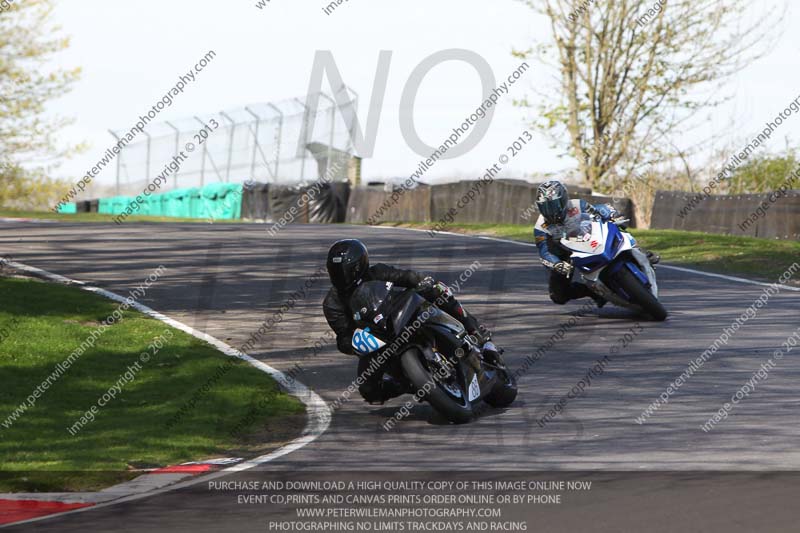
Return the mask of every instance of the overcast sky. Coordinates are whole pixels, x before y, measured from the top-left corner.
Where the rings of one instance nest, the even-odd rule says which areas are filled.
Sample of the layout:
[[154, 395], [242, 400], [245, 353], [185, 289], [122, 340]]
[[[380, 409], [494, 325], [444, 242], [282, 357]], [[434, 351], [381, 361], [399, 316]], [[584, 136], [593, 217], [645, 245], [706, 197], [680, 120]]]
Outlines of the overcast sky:
[[[83, 67], [83, 77], [73, 91], [52, 106], [52, 111], [78, 120], [64, 135], [71, 141], [89, 141], [90, 149], [61, 168], [63, 174], [82, 175], [100, 157], [112, 140], [106, 130], [130, 128], [141, 112], [149, 109], [207, 50], [216, 50], [217, 58], [159, 119], [174, 119], [305, 95], [316, 50], [331, 50], [347, 84], [361, 94], [360, 117], [363, 125], [380, 49], [392, 50], [394, 54], [374, 156], [363, 163], [365, 177], [407, 176], [416, 169], [420, 157], [407, 147], [399, 131], [400, 97], [412, 70], [426, 57], [443, 49], [462, 48], [477, 52], [490, 63], [499, 82], [520, 65], [509, 51], [530, 45], [534, 38], [547, 39], [548, 26], [521, 2], [510, 0], [405, 0], [397, 3], [378, 0], [348, 0], [331, 15], [322, 12], [323, 0], [271, 0], [263, 11], [255, 7], [256, 0], [237, 0], [225, 3], [208, 0], [93, 0], [59, 1], [54, 18], [72, 38], [72, 48], [58, 56], [58, 64]], [[758, 129], [800, 94], [800, 69], [796, 68], [800, 47], [800, 32], [794, 31], [794, 8], [787, 22], [788, 30], [774, 51], [730, 81], [735, 100], [709, 114], [707, 135], [735, 119], [736, 128], [726, 134], [739, 139]], [[425, 79], [416, 102], [415, 119], [420, 136], [430, 144], [439, 144], [452, 128], [463, 121], [481, 99], [480, 81], [474, 67], [451, 61], [434, 69]], [[547, 83], [552, 73], [533, 63], [532, 68], [500, 104], [487, 135], [476, 148], [460, 158], [440, 162], [428, 176], [437, 179], [477, 176], [525, 129], [526, 112], [511, 105], [512, 99], [531, 95], [530, 87]], [[508, 176], [557, 171], [571, 167], [569, 159], [559, 159], [543, 138], [536, 135], [536, 142], [509, 165]], [[784, 148], [786, 134], [797, 140], [800, 133], [800, 116], [786, 123], [768, 147], [776, 151]], [[105, 172], [98, 180], [110, 184], [114, 172]]]

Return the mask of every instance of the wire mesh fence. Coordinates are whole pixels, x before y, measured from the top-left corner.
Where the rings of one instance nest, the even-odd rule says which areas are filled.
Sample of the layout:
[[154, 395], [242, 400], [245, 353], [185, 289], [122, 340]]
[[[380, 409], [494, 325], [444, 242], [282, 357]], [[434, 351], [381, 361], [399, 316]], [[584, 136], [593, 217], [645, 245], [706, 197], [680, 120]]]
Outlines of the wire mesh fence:
[[[325, 177], [334, 181], [347, 181], [348, 163], [353, 154], [352, 140], [358, 101], [356, 93], [343, 86], [336, 99], [321, 92], [317, 109], [309, 109], [304, 99], [297, 98], [274, 103], [253, 104], [239, 109], [195, 116], [183, 119], [150, 124], [142, 141], [125, 145], [116, 162], [116, 194], [136, 194], [157, 177], [166, 173], [169, 188], [199, 187], [212, 182], [243, 183], [248, 180], [284, 184], [311, 182], [326, 174], [328, 167], [336, 170]], [[117, 139], [125, 133], [111, 130], [111, 135]]]

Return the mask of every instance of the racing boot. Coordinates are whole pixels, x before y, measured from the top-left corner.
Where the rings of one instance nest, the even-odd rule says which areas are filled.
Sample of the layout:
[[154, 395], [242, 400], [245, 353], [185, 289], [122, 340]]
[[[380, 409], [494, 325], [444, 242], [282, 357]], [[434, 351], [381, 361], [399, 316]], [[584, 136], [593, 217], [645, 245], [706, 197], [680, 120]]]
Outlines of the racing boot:
[[405, 384], [388, 374], [383, 376], [383, 389], [387, 398], [390, 399], [407, 393], [410, 391], [414, 392], [413, 386], [409, 384]]
[[465, 313], [460, 319], [461, 322], [464, 326], [473, 343], [474, 344], [479, 347], [491, 339], [491, 332], [477, 321], [474, 316]]
[[481, 351], [484, 361], [490, 365], [501, 368], [505, 368], [503, 360], [501, 356], [504, 350], [494, 345], [491, 341], [488, 341], [483, 344]]
[[647, 258], [650, 263], [651, 267], [656, 265], [660, 262], [661, 256], [651, 251], [644, 251]]
[[589, 296], [597, 303], [598, 308], [602, 308], [607, 302], [607, 300], [591, 291], [585, 284], [574, 282], [572, 282], [569, 287], [569, 299], [572, 300], [583, 298]]
[[597, 304], [598, 308], [602, 308], [608, 301], [603, 297], [599, 295], [592, 293], [591, 292], [590, 296], [595, 302]]
[[391, 399], [407, 393], [414, 393], [415, 391], [404, 385], [390, 375], [384, 375], [381, 382], [380, 401], [369, 403], [375, 403], [382, 404]]

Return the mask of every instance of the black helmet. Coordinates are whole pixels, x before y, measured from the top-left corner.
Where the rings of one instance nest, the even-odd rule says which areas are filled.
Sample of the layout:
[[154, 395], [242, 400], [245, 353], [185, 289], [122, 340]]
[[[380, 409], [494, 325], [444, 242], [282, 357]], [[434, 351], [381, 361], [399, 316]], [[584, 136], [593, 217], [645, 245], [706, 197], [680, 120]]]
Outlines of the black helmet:
[[366, 273], [369, 268], [369, 261], [368, 250], [362, 242], [356, 239], [347, 239], [338, 241], [332, 245], [328, 253], [327, 262], [327, 269], [332, 283], [338, 291], [347, 291], [356, 286]]
[[548, 224], [560, 223], [566, 219], [567, 212], [569, 205], [569, 194], [567, 188], [559, 181], [554, 180], [543, 183], [537, 190], [536, 204], [540, 213], [542, 214]]

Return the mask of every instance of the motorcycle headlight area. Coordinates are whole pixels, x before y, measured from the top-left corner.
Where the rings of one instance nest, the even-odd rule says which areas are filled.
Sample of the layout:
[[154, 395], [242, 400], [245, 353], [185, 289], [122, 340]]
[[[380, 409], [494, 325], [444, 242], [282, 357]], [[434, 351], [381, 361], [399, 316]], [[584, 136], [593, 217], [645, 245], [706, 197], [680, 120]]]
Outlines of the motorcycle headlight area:
[[612, 241], [606, 247], [603, 254], [592, 256], [586, 258], [573, 260], [575, 266], [583, 272], [589, 273], [608, 264], [613, 259], [616, 254], [616, 251], [624, 245], [624, 237], [621, 232], [617, 232], [613, 237]]

